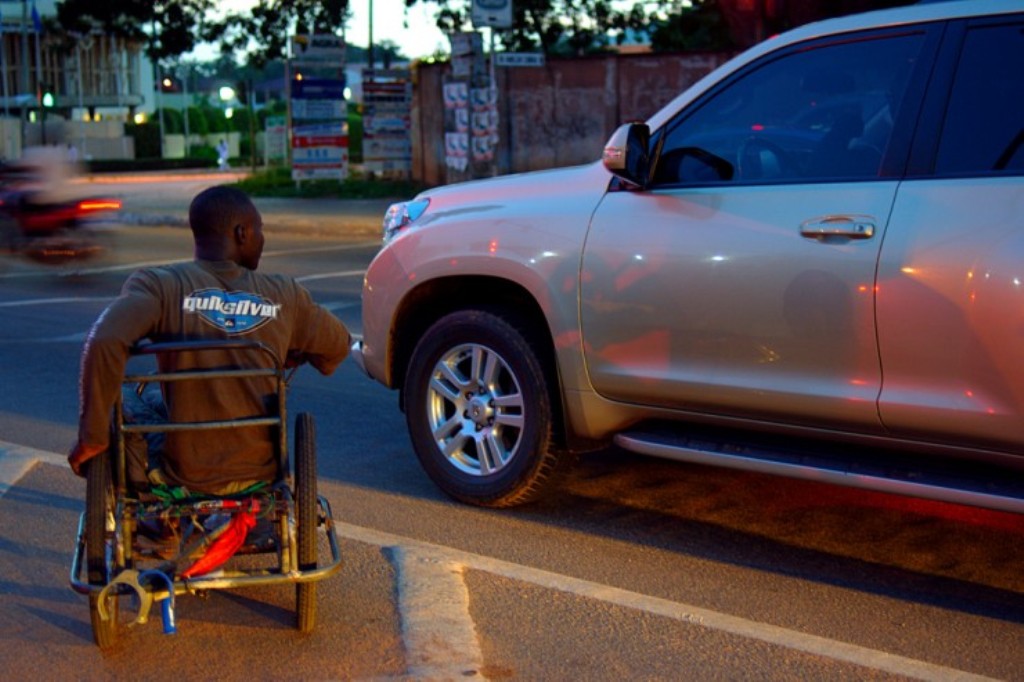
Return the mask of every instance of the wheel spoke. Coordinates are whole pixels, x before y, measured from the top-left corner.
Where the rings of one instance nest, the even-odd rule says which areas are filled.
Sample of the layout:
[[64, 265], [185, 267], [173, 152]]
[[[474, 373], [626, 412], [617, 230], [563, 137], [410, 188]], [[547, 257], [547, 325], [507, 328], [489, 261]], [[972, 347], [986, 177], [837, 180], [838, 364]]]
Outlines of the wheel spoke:
[[509, 427], [521, 430], [524, 426], [525, 422], [525, 417], [521, 414], [499, 412], [495, 417], [494, 420], [495, 425], [500, 425], [504, 427]]
[[464, 431], [457, 433], [447, 440], [442, 442], [443, 447], [442, 450], [447, 459], [451, 460], [462, 459], [455, 457], [464, 451], [464, 446], [469, 438]]
[[488, 429], [481, 433], [484, 434], [477, 439], [478, 458], [481, 475], [488, 475], [502, 469], [505, 463], [503, 454], [503, 448], [500, 442], [496, 437], [492, 429]]
[[445, 380], [452, 386], [455, 391], [462, 391], [471, 384], [471, 377], [467, 378], [462, 376], [457, 372], [455, 364], [445, 361], [438, 363], [439, 377], [435, 376], [436, 380]]
[[[430, 381], [430, 388], [443, 398], [451, 402], [458, 404], [461, 398], [461, 391], [457, 384], [444, 381], [440, 378], [436, 376]], [[450, 374], [450, 370], [441, 372], [444, 374]]]
[[458, 415], [454, 415], [444, 422], [436, 426], [433, 430], [433, 436], [436, 441], [441, 443], [457, 432], [462, 425], [462, 420]]
[[494, 396], [494, 407], [499, 410], [504, 411], [511, 409], [517, 409], [523, 412], [524, 400], [520, 393], [512, 393], [514, 394], [498, 395]]
[[500, 358], [494, 353], [488, 353], [486, 356], [486, 361], [481, 373], [480, 380], [482, 385], [487, 387], [491, 391], [495, 390], [498, 384], [498, 377], [504, 366]]
[[483, 348], [479, 346], [473, 346], [471, 351], [472, 355], [471, 359], [470, 382], [476, 381], [480, 385], [486, 385], [485, 380], [486, 378], [484, 374], [486, 364], [491, 361], [491, 355]]

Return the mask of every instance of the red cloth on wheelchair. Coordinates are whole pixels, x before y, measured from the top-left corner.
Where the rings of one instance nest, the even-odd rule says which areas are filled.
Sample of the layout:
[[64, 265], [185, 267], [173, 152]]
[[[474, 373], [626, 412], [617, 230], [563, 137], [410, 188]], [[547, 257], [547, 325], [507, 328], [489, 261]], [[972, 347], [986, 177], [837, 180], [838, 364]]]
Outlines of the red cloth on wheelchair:
[[181, 574], [181, 578], [189, 578], [199, 576], [210, 572], [226, 563], [243, 545], [250, 529], [254, 528], [257, 521], [255, 513], [252, 509], [235, 513], [226, 530], [220, 534], [200, 558]]

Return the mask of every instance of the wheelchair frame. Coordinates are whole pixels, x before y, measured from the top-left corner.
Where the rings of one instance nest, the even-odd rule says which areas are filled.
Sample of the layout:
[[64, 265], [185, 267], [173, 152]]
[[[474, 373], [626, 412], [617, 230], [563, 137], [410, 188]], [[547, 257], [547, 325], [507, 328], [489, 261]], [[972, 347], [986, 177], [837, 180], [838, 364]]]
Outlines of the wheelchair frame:
[[[156, 356], [164, 353], [222, 351], [253, 351], [270, 364], [232, 369], [196, 369], [125, 375], [123, 385], [222, 379], [272, 378], [276, 385], [276, 415], [196, 422], [126, 423], [120, 395], [114, 408], [114, 452], [106, 451], [87, 463], [86, 509], [80, 517], [77, 540], [70, 573], [71, 588], [88, 597], [94, 638], [101, 649], [112, 647], [118, 639], [119, 597], [133, 592], [140, 604], [136, 624], [146, 623], [152, 603], [160, 603], [165, 633], [174, 632], [174, 598], [183, 594], [201, 594], [206, 591], [289, 583], [296, 584], [296, 627], [304, 633], [314, 629], [316, 609], [316, 583], [340, 571], [341, 558], [329, 501], [317, 493], [315, 430], [312, 414], [302, 413], [296, 417], [294, 457], [289, 467], [286, 399], [287, 375], [281, 362], [268, 346], [257, 342], [220, 340], [150, 343], [133, 348], [130, 356]], [[126, 434], [239, 428], [265, 426], [276, 432], [275, 447], [279, 470], [275, 482], [264, 492], [216, 496], [192, 496], [182, 500], [148, 501], [134, 491], [127, 477]], [[247, 567], [231, 559], [219, 571], [183, 578], [177, 565], [168, 573], [168, 561], [140, 543], [140, 524], [156, 519], [188, 519], [201, 542], [207, 539], [202, 526], [213, 515], [255, 511], [265, 514], [273, 531], [264, 547], [243, 544], [237, 555], [276, 555], [276, 563]], [[318, 532], [327, 538], [331, 557], [325, 564], [319, 561]], [[181, 539], [175, 559], [180, 559], [186, 543]]]

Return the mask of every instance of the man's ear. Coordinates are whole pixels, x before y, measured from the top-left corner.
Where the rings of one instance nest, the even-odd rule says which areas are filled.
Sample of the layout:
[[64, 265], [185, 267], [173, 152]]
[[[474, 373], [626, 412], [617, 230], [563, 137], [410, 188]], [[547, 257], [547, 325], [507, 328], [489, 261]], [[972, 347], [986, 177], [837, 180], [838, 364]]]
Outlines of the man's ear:
[[245, 243], [248, 239], [248, 232], [244, 224], [239, 223], [234, 226], [234, 235], [236, 242], [241, 243]]

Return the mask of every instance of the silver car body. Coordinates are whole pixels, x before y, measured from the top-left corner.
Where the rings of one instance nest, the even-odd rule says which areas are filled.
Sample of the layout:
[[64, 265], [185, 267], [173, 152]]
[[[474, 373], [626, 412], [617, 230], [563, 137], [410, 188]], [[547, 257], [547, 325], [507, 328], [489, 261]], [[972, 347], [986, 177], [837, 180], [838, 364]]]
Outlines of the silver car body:
[[[429, 317], [430, 289], [495, 281], [522, 291], [541, 311], [557, 362], [557, 381], [569, 441], [604, 441], [643, 420], [695, 421], [890, 444], [1010, 464], [1024, 454], [1024, 177], [878, 179], [870, 182], [818, 182], [609, 191], [612, 175], [600, 164], [503, 177], [438, 188], [420, 195], [430, 207], [387, 242], [366, 273], [363, 300], [364, 336], [357, 355], [368, 374], [389, 387], [401, 388], [402, 362], [395, 349], [412, 309]], [[1019, 0], [972, 0], [925, 4], [816, 23], [770, 39], [725, 64], [680, 95], [646, 123], [655, 132], [708, 91], [766, 55], [814, 39], [881, 27], [1024, 11]], [[827, 238], [838, 222], [842, 239]]]

